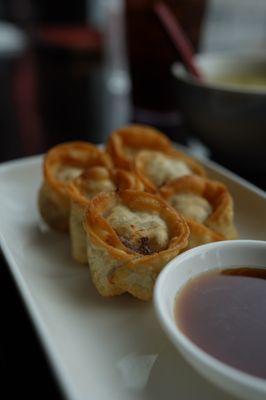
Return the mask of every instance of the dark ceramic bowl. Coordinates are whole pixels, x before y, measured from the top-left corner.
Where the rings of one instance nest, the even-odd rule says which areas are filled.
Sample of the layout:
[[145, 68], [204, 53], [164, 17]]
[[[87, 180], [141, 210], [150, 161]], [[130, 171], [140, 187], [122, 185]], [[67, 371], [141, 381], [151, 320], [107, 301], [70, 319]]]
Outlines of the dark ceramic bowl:
[[254, 87], [247, 87], [214, 82], [216, 77], [224, 75], [249, 74], [266, 74], [266, 56], [260, 55], [204, 54], [196, 57], [196, 62], [201, 68], [206, 78], [205, 82], [201, 83], [188, 74], [180, 63], [175, 63], [172, 67], [172, 72], [175, 78], [179, 106], [183, 113], [186, 126], [214, 152], [224, 158], [233, 161], [236, 165], [241, 163], [249, 169], [259, 168], [266, 171], [266, 86]]

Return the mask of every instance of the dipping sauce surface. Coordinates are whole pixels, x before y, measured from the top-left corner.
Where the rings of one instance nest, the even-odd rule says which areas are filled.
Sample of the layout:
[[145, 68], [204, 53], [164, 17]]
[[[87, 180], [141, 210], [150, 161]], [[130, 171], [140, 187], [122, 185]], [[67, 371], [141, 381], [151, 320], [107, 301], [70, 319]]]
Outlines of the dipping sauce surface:
[[216, 270], [204, 273], [190, 280], [179, 293], [176, 299], [175, 312], [177, 325], [183, 332], [188, 337], [201, 348], [211, 355], [228, 364], [250, 374], [266, 379], [266, 269], [245, 267], [234, 269]]

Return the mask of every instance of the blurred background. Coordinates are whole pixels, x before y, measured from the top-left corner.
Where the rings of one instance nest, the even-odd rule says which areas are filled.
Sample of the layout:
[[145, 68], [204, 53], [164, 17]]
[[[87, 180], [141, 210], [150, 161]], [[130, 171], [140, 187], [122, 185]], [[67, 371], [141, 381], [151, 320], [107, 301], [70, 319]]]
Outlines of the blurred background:
[[[255, 162], [251, 165], [213, 149], [187, 125], [176, 98], [176, 88], [170, 70], [172, 63], [179, 60], [179, 56], [153, 10], [155, 0], [80, 0], [76, 1], [26, 0], [0, 0], [0, 162], [41, 153], [57, 143], [70, 140], [88, 140], [95, 143], [100, 143], [106, 140], [111, 131], [129, 122], [147, 123], [156, 126], [177, 142], [187, 145], [194, 154], [209, 157], [230, 168], [262, 188], [266, 187], [265, 163]], [[253, 49], [265, 55], [266, 43], [266, 0], [165, 0], [177, 17], [197, 52], [204, 53]], [[2, 329], [0, 363], [11, 393], [34, 395], [30, 377], [34, 376], [37, 383], [49, 399], [61, 399], [54, 384], [25, 313], [6, 271], [1, 268], [0, 279], [6, 283], [1, 291], [2, 316], [6, 329]], [[14, 374], [20, 375], [19, 385], [12, 385]], [[10, 302], [8, 309], [5, 304], [8, 298]]]
[[[196, 131], [191, 132], [185, 124], [176, 99], [176, 90], [170, 70], [172, 63], [180, 58], [153, 9], [155, 0], [81, 0], [73, 2], [42, 0], [0, 0], [0, 120], [1, 134], [0, 161], [44, 152], [53, 145], [62, 141], [82, 139], [98, 143], [105, 141], [112, 130], [130, 121], [151, 124], [164, 131], [175, 141], [188, 145], [200, 154], [208, 156], [236, 171], [261, 187], [265, 187], [265, 168], [258, 165], [250, 171], [244, 163], [231, 158], [208, 147], [208, 143], [200, 141]], [[195, 50], [201, 53], [255, 49], [265, 54], [266, 46], [266, 0], [166, 0], [191, 41]], [[216, 135], [215, 128], [211, 135]]]

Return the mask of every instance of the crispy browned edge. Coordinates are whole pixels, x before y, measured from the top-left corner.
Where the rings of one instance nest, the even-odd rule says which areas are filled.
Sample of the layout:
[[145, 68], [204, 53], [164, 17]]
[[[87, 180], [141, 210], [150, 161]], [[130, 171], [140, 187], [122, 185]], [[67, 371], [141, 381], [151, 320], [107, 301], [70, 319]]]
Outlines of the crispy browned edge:
[[112, 159], [115, 166], [122, 169], [131, 170], [133, 167], [133, 160], [125, 151], [125, 147], [127, 147], [141, 150], [145, 148], [154, 150], [163, 151], [171, 147], [171, 142], [168, 137], [158, 130], [152, 127], [144, 125], [133, 124], [121, 128], [113, 132], [110, 136], [107, 143], [107, 151], [110, 155]]
[[[133, 169], [137, 176], [141, 179], [144, 184], [146, 190], [152, 193], [156, 193], [159, 189], [149, 178], [146, 173], [146, 161], [148, 157], [148, 159], [153, 155], [149, 152], [144, 150], [138, 153], [134, 159], [134, 165]], [[173, 148], [171, 148], [164, 151], [164, 153], [171, 158], [178, 159], [185, 162], [190, 168], [195, 175], [201, 176], [205, 177], [207, 175], [205, 170], [203, 166], [202, 166], [196, 161], [182, 152], [177, 150]]]
[[[105, 249], [111, 257], [121, 260], [121, 265], [112, 272], [110, 279], [115, 285], [139, 298], [143, 300], [147, 300], [151, 298], [152, 294], [151, 289], [147, 290], [129, 284], [129, 280], [124, 276], [132, 271], [137, 274], [145, 274], [145, 272], [155, 279], [159, 272], [167, 262], [178, 254], [181, 250], [187, 246], [189, 234], [189, 229], [187, 224], [183, 218], [169, 205], [160, 197], [149, 193], [129, 190], [125, 190], [117, 193], [102, 193], [92, 199], [85, 213], [84, 227], [94, 245]], [[157, 212], [166, 221], [170, 231], [170, 241], [167, 249], [151, 255], [141, 255], [126, 247], [121, 241], [116, 233], [103, 216], [107, 209], [114, 207], [114, 205], [121, 202], [130, 208], [144, 211]]]
[[[100, 172], [97, 165], [97, 167], [94, 167], [89, 168], [85, 169], [83, 173], [68, 184], [68, 193], [71, 200], [78, 203], [82, 206], [87, 206], [90, 200], [82, 194], [82, 187], [84, 183], [88, 180], [99, 179], [99, 176], [102, 175], [102, 179], [109, 179], [115, 184], [116, 190], [126, 190], [128, 189], [141, 191], [144, 190], [144, 186], [141, 180], [132, 172], [120, 169], [111, 169], [107, 167], [102, 166]], [[96, 168], [98, 169], [96, 172]]]
[[56, 179], [54, 173], [54, 169], [57, 164], [64, 163], [72, 165], [85, 167], [97, 163], [101, 165], [106, 165], [111, 166], [111, 161], [109, 156], [92, 144], [80, 141], [74, 141], [72, 142], [62, 143], [50, 149], [44, 158], [43, 167], [43, 183], [39, 191], [39, 196], [38, 200], [39, 210], [41, 215], [48, 225], [57, 230], [66, 231], [68, 230], [68, 223], [70, 203], [69, 201], [67, 189], [67, 184]]
[[202, 243], [199, 239], [199, 244], [214, 241], [226, 239], [235, 239], [237, 236], [237, 231], [235, 227], [233, 218], [234, 214], [233, 209], [233, 200], [226, 186], [220, 182], [206, 178], [194, 175], [189, 175], [180, 178], [163, 186], [159, 191], [160, 194], [166, 201], [175, 194], [182, 192], [191, 192], [203, 197], [212, 205], [213, 211], [203, 225], [190, 219], [188, 220], [192, 236], [194, 235], [198, 237], [202, 236]]

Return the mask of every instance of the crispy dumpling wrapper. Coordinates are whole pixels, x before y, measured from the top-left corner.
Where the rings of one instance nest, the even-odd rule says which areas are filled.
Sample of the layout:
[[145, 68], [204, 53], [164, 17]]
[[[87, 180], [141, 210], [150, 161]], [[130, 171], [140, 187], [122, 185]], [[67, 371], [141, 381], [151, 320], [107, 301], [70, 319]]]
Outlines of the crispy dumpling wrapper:
[[70, 203], [67, 190], [68, 184], [75, 178], [80, 175], [85, 168], [95, 165], [111, 166], [111, 161], [108, 155], [90, 143], [82, 142], [71, 142], [58, 145], [54, 147], [45, 155], [43, 166], [43, 182], [39, 192], [39, 196], [38, 201], [40, 214], [48, 225], [54, 229], [62, 231], [68, 231], [69, 225]]
[[160, 195], [186, 219], [188, 223], [191, 232], [189, 240], [188, 249], [198, 245], [220, 240], [233, 239], [237, 238], [237, 231], [234, 224], [233, 200], [226, 186], [220, 182], [193, 175], [189, 175], [168, 183], [160, 189]]
[[137, 176], [143, 181], [146, 190], [152, 193], [157, 192], [159, 188], [170, 182], [178, 179], [184, 176], [193, 175], [206, 176], [206, 173], [203, 167], [196, 161], [183, 153], [172, 148], [171, 148], [163, 152], [151, 150], [143, 150], [136, 155], [134, 161], [134, 170]]
[[144, 187], [141, 181], [131, 172], [117, 169], [118, 170], [109, 169], [102, 166], [96, 166], [85, 170], [82, 174], [73, 180], [68, 187], [68, 191], [71, 203], [70, 218], [70, 233], [72, 253], [74, 259], [82, 263], [88, 263], [87, 256], [86, 235], [83, 226], [84, 211], [93, 197], [101, 192], [109, 192], [128, 189], [139, 190], [143, 190]]
[[127, 190], [116, 193], [102, 193], [92, 199], [86, 211], [84, 222], [84, 226], [87, 236], [88, 261], [93, 282], [100, 294], [104, 296], [113, 296], [127, 291], [139, 299], [148, 300], [152, 297], [153, 287], [157, 276], [164, 266], [183, 249], [187, 246], [189, 234], [188, 225], [182, 217], [162, 199], [155, 195], [138, 191]]
[[171, 148], [171, 142], [163, 133], [156, 129], [145, 125], [132, 124], [124, 127], [112, 133], [107, 144], [107, 151], [110, 155], [115, 166], [125, 169], [130, 170], [133, 168], [133, 161], [135, 156], [140, 150], [147, 149], [162, 151]]

